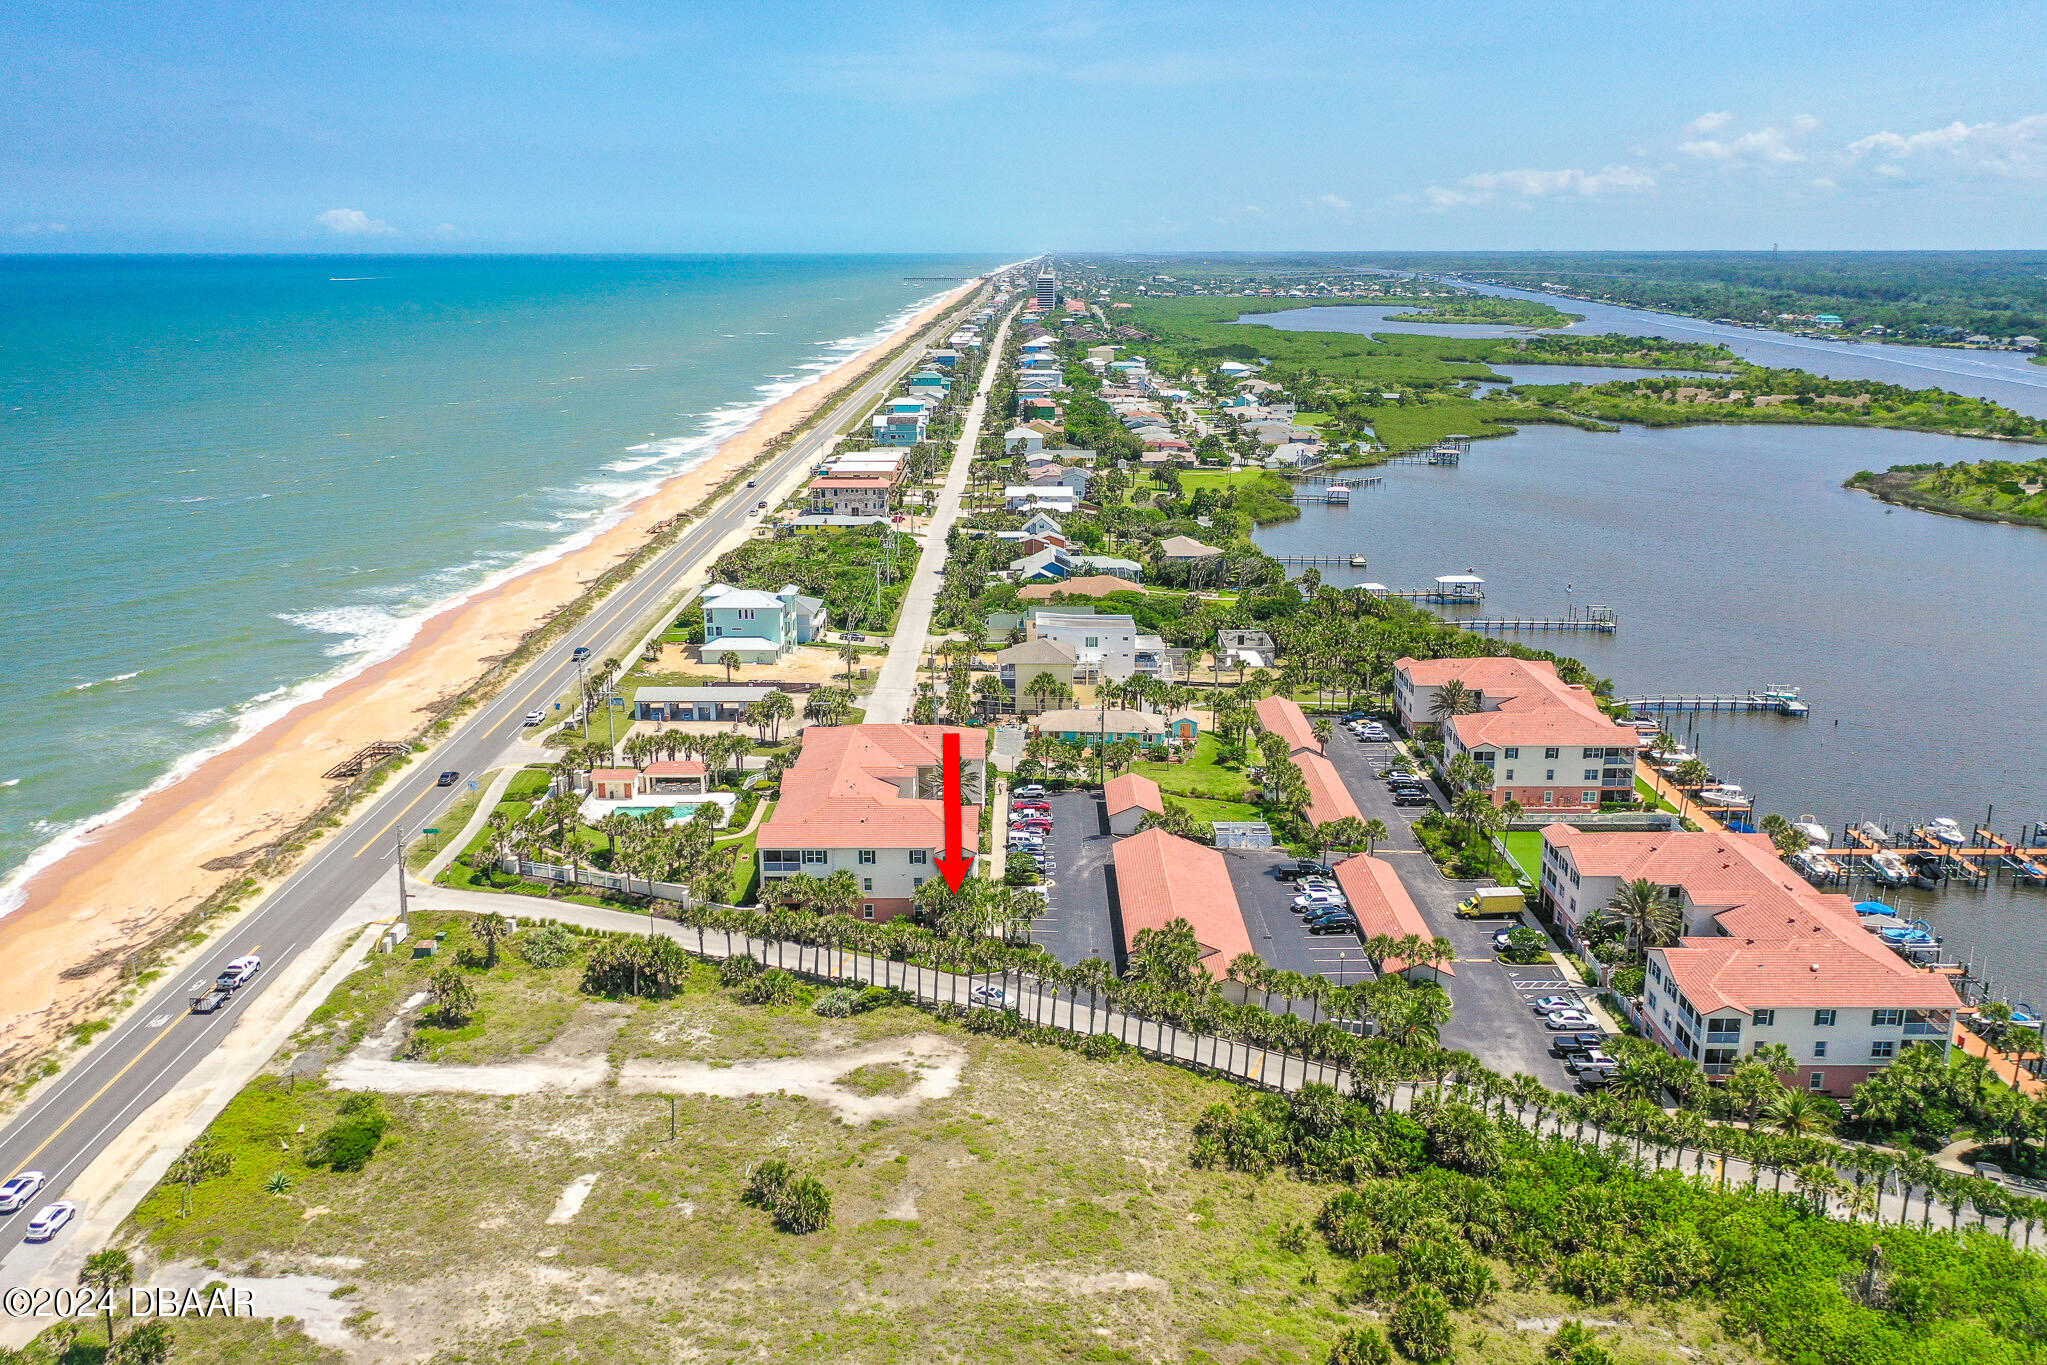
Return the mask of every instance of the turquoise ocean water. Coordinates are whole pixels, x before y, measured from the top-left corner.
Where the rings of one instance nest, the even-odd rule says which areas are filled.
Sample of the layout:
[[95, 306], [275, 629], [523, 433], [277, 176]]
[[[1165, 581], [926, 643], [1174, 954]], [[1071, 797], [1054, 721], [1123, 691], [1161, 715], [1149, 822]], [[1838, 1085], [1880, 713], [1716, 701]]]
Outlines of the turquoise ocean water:
[[9, 663], [0, 673], [0, 706], [13, 723], [0, 755], [0, 872], [12, 885], [110, 812], [348, 672], [398, 651], [430, 610], [593, 534], [625, 503], [699, 461], [767, 404], [871, 343], [949, 285], [905, 278], [975, 274], [1004, 263], [992, 257], [0, 257], [0, 558], [5, 560]]

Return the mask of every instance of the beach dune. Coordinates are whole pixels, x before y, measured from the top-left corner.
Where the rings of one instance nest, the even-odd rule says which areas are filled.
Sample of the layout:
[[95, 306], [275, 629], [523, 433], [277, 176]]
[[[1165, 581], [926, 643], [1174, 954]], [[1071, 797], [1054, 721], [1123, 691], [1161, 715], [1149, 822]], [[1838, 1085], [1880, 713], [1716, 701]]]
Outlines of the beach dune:
[[20, 906], [0, 920], [0, 1078], [16, 1077], [119, 984], [123, 963], [318, 808], [334, 788], [319, 775], [367, 743], [411, 736], [546, 618], [577, 598], [597, 575], [634, 553], [661, 524], [702, 504], [711, 490], [758, 457], [769, 443], [824, 405], [881, 356], [933, 321], [977, 286], [969, 283], [922, 311], [889, 337], [775, 404], [706, 460], [630, 506], [620, 521], [593, 541], [429, 617], [403, 652], [348, 678], [141, 800], [131, 811], [90, 832], [79, 846], [25, 882]]

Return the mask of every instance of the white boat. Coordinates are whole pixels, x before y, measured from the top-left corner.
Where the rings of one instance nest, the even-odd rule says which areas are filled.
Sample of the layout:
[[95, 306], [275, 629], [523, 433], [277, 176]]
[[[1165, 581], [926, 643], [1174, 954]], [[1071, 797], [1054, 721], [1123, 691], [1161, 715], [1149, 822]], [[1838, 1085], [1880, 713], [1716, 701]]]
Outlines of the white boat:
[[1807, 878], [1819, 881], [1829, 881], [1841, 876], [1841, 869], [1838, 864], [1815, 849], [1809, 849], [1792, 856], [1791, 860]]
[[1857, 827], [1858, 832], [1868, 839], [1880, 845], [1887, 845], [1890, 841], [1890, 834], [1885, 828], [1873, 821], [1866, 820], [1859, 823]]
[[1908, 884], [1911, 879], [1910, 870], [1899, 855], [1889, 850], [1875, 852], [1871, 857], [1872, 867], [1875, 879], [1879, 884], [1896, 887]]
[[1818, 822], [1812, 814], [1803, 814], [1795, 821], [1791, 822], [1791, 827], [1803, 835], [1812, 846], [1825, 847], [1830, 843], [1830, 833], [1826, 827]]
[[1927, 830], [1933, 837], [1943, 843], [1958, 847], [1965, 843], [1965, 835], [1958, 823], [1953, 818], [1939, 817], [1930, 821]]
[[1700, 788], [1696, 798], [1703, 806], [1746, 807], [1752, 804], [1753, 798], [1749, 797], [1738, 784], [1715, 784]]

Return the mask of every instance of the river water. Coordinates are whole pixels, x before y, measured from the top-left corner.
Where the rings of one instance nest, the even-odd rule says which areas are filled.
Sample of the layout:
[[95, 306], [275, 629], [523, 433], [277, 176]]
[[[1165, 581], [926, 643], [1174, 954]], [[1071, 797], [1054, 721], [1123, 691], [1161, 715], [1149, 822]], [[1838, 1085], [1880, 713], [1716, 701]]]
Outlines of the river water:
[[[1895, 824], [1948, 814], [1968, 827], [1988, 815], [2008, 835], [2047, 817], [2047, 742], [2031, 712], [2047, 678], [2047, 532], [1897, 510], [1839, 485], [1857, 469], [1985, 457], [1999, 446], [1925, 433], [1786, 426], [1629, 428], [1610, 434], [1528, 425], [1513, 437], [1477, 442], [1460, 468], [1394, 467], [1345, 507], [1304, 506], [1301, 519], [1258, 535], [1273, 554], [1367, 554], [1366, 570], [1323, 570], [1326, 581], [1420, 588], [1439, 574], [1474, 571], [1488, 580], [1484, 608], [1445, 615], [1555, 616], [1596, 603], [1619, 612], [1617, 634], [1510, 636], [1580, 658], [1625, 694], [1738, 692], [1777, 682], [1800, 686], [1813, 707], [1810, 720], [1743, 714], [1670, 717], [1669, 723], [1727, 779], [1760, 796], [1756, 813], [1812, 814], [1831, 828], [1869, 817]], [[1995, 879], [1985, 889], [1951, 885], [1938, 892], [1854, 890], [1931, 920], [1953, 957], [1986, 968], [1995, 993], [2047, 1004], [2047, 891]], [[1956, 374], [1870, 377], [1982, 394], [2033, 412], [2047, 412], [2047, 387], [1984, 372], [1985, 353], [1838, 345], [1811, 369], [1954, 361]], [[1681, 335], [1674, 318], [1633, 313], [1625, 329], [1604, 318], [1600, 329]], [[1721, 327], [1745, 355], [1759, 334]], [[1383, 309], [1313, 309], [1315, 314], [1379, 312]], [[1530, 381], [1560, 367], [1527, 367]]]

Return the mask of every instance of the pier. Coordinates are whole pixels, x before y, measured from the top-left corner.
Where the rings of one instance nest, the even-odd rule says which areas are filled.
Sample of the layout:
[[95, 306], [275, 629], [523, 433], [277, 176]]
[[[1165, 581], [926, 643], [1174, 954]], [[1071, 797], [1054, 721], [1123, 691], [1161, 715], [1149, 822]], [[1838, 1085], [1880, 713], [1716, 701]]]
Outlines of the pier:
[[1800, 718], [1809, 717], [1810, 706], [1801, 700], [1797, 688], [1773, 685], [1746, 693], [1715, 695], [1661, 695], [1623, 698], [1621, 703], [1638, 711], [1768, 712]]
[[1590, 607], [1585, 614], [1559, 618], [1497, 618], [1460, 620], [1455, 623], [1460, 629], [1476, 632], [1566, 632], [1613, 634], [1617, 629], [1617, 614], [1607, 607]]
[[1438, 578], [1434, 587], [1412, 590], [1396, 590], [1380, 583], [1365, 583], [1356, 586], [1375, 597], [1454, 605], [1475, 605], [1484, 602], [1484, 580], [1474, 575], [1446, 575]]
[[1276, 562], [1289, 568], [1326, 567], [1365, 567], [1365, 557], [1361, 554], [1347, 556], [1343, 555], [1275, 556]]
[[370, 767], [388, 758], [412, 752], [412, 745], [405, 742], [375, 742], [363, 747], [323, 774], [323, 780], [343, 780], [358, 777]]

